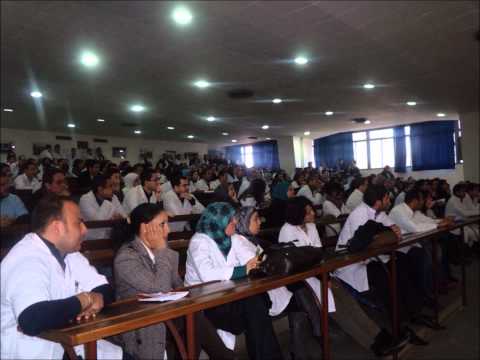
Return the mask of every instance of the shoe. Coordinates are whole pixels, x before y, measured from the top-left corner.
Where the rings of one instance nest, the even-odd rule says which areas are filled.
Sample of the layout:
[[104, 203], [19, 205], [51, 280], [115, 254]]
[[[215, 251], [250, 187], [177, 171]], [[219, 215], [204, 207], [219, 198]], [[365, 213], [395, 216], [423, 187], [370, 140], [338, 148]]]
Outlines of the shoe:
[[376, 356], [381, 357], [387, 356], [397, 352], [401, 351], [409, 341], [409, 337], [408, 333], [403, 332], [403, 336], [401, 336], [395, 343], [391, 334], [387, 330], [383, 329], [379, 333], [375, 338], [374, 342], [370, 348]]
[[409, 335], [409, 342], [414, 345], [421, 346], [425, 346], [429, 344], [430, 343], [426, 341], [418, 336], [411, 328], [407, 327], [403, 330]]

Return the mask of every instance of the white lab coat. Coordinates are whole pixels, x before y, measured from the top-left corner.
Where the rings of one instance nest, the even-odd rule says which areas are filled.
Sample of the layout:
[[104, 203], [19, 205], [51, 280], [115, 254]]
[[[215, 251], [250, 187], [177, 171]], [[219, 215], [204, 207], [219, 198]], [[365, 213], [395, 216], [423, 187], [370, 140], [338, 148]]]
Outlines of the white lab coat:
[[245, 177], [243, 177], [241, 181], [241, 184], [238, 191], [237, 196], [238, 197], [239, 197], [248, 189], [250, 185], [250, 181]]
[[394, 206], [396, 206], [404, 202], [406, 193], [403, 191], [399, 193], [395, 199]]
[[[187, 199], [180, 199], [173, 189], [163, 195], [163, 200], [164, 208], [169, 214], [174, 216], [178, 215], [201, 214], [205, 208], [192, 194], [192, 196], [195, 200], [195, 204], [193, 207]], [[170, 222], [169, 225], [171, 232], [183, 231], [188, 224], [188, 222], [184, 221], [179, 221], [177, 222]]]
[[[285, 223], [280, 230], [278, 242], [284, 242], [282, 243], [296, 241], [293, 243], [297, 246], [307, 246], [322, 247], [321, 241], [315, 224], [311, 223], [306, 223], [306, 232], [299, 226], [294, 226], [288, 223]], [[307, 283], [311, 286], [321, 304], [321, 287], [322, 285], [319, 279], [315, 277], [306, 278]], [[335, 312], [335, 304], [332, 292], [328, 288], [328, 308], [329, 312]]]
[[244, 207], [256, 207], [257, 203], [254, 197], [252, 196], [248, 196], [240, 200], [241, 206]]
[[346, 203], [346, 208], [347, 208], [349, 212], [351, 212], [359, 205], [363, 202], [363, 192], [357, 189], [355, 189], [350, 195], [347, 200]]
[[[429, 231], [437, 229], [437, 223], [432, 223], [429, 219], [426, 223], [420, 215], [415, 216], [415, 212], [404, 202], [403, 202], [396, 206], [390, 211], [389, 216], [392, 220], [401, 230], [402, 234], [411, 233], [416, 233]], [[422, 247], [419, 243], [412, 244], [414, 245], [403, 247], [397, 250], [406, 254], [412, 247]]]
[[[346, 245], [353, 236], [358, 227], [365, 224], [369, 220], [373, 220], [381, 223], [386, 226], [392, 226], [394, 223], [383, 211], [377, 215], [375, 210], [363, 202], [357, 206], [353, 212], [351, 212], [345, 223], [339, 236], [336, 249], [337, 251], [342, 250], [341, 245]], [[367, 271], [366, 265], [371, 259], [362, 262], [353, 264], [336, 270], [335, 275], [358, 291], [363, 292], [369, 290]], [[380, 255], [379, 258], [385, 263], [389, 261], [389, 255]]]
[[323, 198], [321, 194], [317, 192], [316, 191], [315, 196], [308, 185], [305, 185], [301, 187], [296, 196], [298, 197], [303, 196], [310, 200], [313, 204], [314, 205], [319, 205], [323, 203]]
[[[38, 302], [56, 300], [67, 298], [84, 291], [90, 291], [94, 288], [107, 283], [106, 278], [98, 273], [83, 255], [78, 252], [68, 254], [65, 258], [66, 267], [64, 271], [43, 241], [35, 233], [29, 233], [13, 247], [1, 263], [1, 359], [61, 359], [65, 350], [60, 344], [24, 334], [18, 330], [17, 318], [28, 307]], [[98, 359], [122, 359], [122, 348], [100, 339], [97, 343]], [[76, 353], [84, 357], [84, 345], [74, 347]]]
[[[105, 199], [100, 207], [92, 190], [80, 197], [79, 206], [83, 220], [88, 221], [110, 220], [116, 213], [126, 219], [127, 215], [123, 207], [115, 194], [113, 196], [111, 201]], [[100, 228], [98, 229], [89, 229], [86, 235], [86, 240], [97, 239], [104, 239], [109, 238], [111, 230], [110, 228]]]
[[[480, 212], [479, 209], [469, 207], [468, 199], [466, 203], [465, 202], [466, 195], [463, 200], [453, 194], [449, 199], [446, 205], [445, 210], [445, 216], [452, 216], [456, 220], [463, 220], [470, 216], [478, 216]], [[475, 242], [479, 242], [479, 229], [478, 225], [474, 224], [472, 225], [464, 227], [464, 242], [470, 246]], [[456, 229], [451, 232], [456, 235], [461, 235], [461, 229]]]
[[131, 188], [125, 195], [123, 202], [123, 207], [126, 213], [129, 214], [139, 205], [145, 203], [157, 203], [158, 201], [156, 194], [153, 191], [148, 200], [142, 185], [138, 185], [138, 186]]
[[[285, 287], [280, 287], [267, 292], [272, 303], [269, 312], [270, 316], [276, 316], [280, 314], [288, 305], [293, 294]], [[260, 252], [264, 250], [259, 246], [256, 246], [242, 235], [234, 234], [231, 238], [233, 242], [238, 242], [238, 253], [239, 265], [245, 265], [249, 260], [258, 255], [256, 251]]]
[[[345, 205], [343, 203], [340, 210], [334, 203], [329, 200], [325, 200], [322, 207], [323, 214], [324, 216], [331, 215], [337, 218], [341, 215], [344, 214], [348, 214], [348, 210]], [[341, 230], [341, 225], [339, 224], [329, 224], [331, 225], [325, 227], [326, 229], [326, 235], [329, 237], [339, 235], [339, 234]]]
[[209, 191], [210, 189], [208, 184], [204, 179], [200, 179], [194, 184], [196, 191]]
[[41, 188], [41, 182], [34, 176], [31, 181], [28, 178], [25, 174], [21, 174], [16, 177], [14, 181], [14, 186], [16, 190], [32, 190], [32, 194], [33, 193], [37, 191]]
[[213, 191], [220, 185], [220, 181], [217, 179], [212, 181], [211, 181], [209, 185], [210, 190]]

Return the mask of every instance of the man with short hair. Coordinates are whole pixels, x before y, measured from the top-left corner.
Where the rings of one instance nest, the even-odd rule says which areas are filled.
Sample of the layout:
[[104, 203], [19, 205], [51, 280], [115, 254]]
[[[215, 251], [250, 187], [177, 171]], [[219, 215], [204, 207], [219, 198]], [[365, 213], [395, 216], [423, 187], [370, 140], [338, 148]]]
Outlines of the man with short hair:
[[85, 166], [86, 170], [83, 171], [78, 178], [78, 183], [80, 188], [83, 189], [90, 189], [92, 186], [94, 177], [99, 174], [100, 170], [100, 163], [95, 160], [91, 159], [89, 159], [85, 162]]
[[[165, 210], [172, 216], [194, 214], [201, 214], [205, 207], [196, 199], [194, 195], [188, 192], [189, 185], [187, 177], [181, 176], [174, 176], [171, 180], [173, 189], [165, 193], [163, 198]], [[182, 221], [180, 222], [173, 222], [169, 224], [171, 231], [183, 231], [188, 224], [187, 222]]]
[[298, 197], [303, 196], [310, 200], [314, 205], [318, 205], [322, 204], [324, 200], [320, 192], [323, 184], [317, 175], [311, 174], [308, 178], [307, 183], [301, 187], [297, 194]]
[[21, 217], [28, 215], [28, 211], [22, 201], [19, 197], [15, 195], [10, 193], [10, 177], [4, 174], [0, 174], [0, 228], [8, 227], [15, 222]]
[[14, 181], [14, 185], [16, 190], [32, 190], [32, 194], [33, 193], [40, 189], [41, 185], [40, 181], [36, 178], [37, 172], [37, 166], [33, 160], [29, 160], [25, 165], [23, 174], [17, 176]]
[[[62, 344], [37, 337], [42, 332], [67, 326], [73, 321], [93, 318], [108, 304], [114, 300], [114, 293], [104, 276], [100, 275], [79, 251], [86, 228], [81, 219], [79, 207], [71, 199], [51, 195], [40, 200], [32, 215], [32, 231], [13, 247], [1, 263], [1, 359], [62, 359], [64, 352]], [[98, 358], [103, 359], [122, 359], [122, 348], [100, 339], [97, 343]], [[74, 351], [85, 359], [84, 346], [75, 346]]]
[[128, 215], [139, 205], [145, 203], [157, 203], [161, 201], [161, 188], [159, 184], [158, 174], [151, 169], [147, 169], [143, 171], [141, 177], [140, 175], [141, 184], [134, 187], [129, 190], [125, 195], [123, 203], [123, 207]]

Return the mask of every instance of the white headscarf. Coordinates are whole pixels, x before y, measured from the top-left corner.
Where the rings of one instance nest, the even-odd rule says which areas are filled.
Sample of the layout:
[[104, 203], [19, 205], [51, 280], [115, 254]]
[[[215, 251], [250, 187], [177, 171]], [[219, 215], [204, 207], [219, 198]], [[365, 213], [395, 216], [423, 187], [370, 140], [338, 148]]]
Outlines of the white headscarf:
[[123, 180], [125, 185], [123, 189], [124, 194], [125, 193], [129, 191], [133, 186], [135, 182], [139, 177], [140, 176], [136, 173], [132, 172], [126, 175]]

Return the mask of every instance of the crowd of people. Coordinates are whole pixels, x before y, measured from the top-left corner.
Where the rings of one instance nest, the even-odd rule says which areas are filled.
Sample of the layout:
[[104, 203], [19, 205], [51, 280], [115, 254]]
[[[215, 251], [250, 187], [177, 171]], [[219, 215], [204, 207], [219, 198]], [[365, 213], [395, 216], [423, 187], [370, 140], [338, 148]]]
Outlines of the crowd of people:
[[[280, 228], [278, 242], [306, 246], [323, 247], [315, 221], [317, 216], [346, 217], [344, 225], [336, 224], [327, 230], [327, 236], [338, 236], [336, 251], [343, 251], [362, 228], [375, 227], [390, 230], [395, 237], [447, 227], [456, 221], [479, 215], [479, 184], [461, 182], [452, 187], [443, 179], [405, 179], [396, 177], [388, 166], [379, 174], [362, 177], [354, 163], [347, 166], [340, 162], [336, 169], [319, 169], [309, 166], [289, 174], [279, 169], [258, 169], [230, 163], [224, 159], [170, 157], [166, 154], [154, 165], [147, 160], [132, 165], [127, 161], [115, 164], [96, 151], [97, 158], [82, 160], [57, 157], [46, 148], [39, 160], [29, 159], [18, 161], [13, 153], [0, 168], [0, 224], [3, 229], [20, 222], [30, 222], [32, 230], [11, 249], [1, 263], [2, 358], [63, 358], [63, 347], [35, 336], [43, 331], [61, 327], [72, 321], [93, 318], [106, 304], [142, 293], [153, 293], [214, 280], [233, 280], [245, 277], [259, 265], [258, 252], [271, 245], [259, 236], [261, 227]], [[199, 312], [196, 323], [200, 346], [214, 359], [233, 359], [236, 335], [245, 334], [247, 351], [250, 359], [282, 359], [282, 352], [272, 324], [272, 317], [285, 313], [290, 321], [291, 352], [295, 358], [306, 358], [304, 339], [298, 332], [308, 324], [313, 338], [321, 338], [319, 311], [314, 305], [320, 298], [322, 283], [313, 277], [303, 282]], [[431, 244], [426, 242], [397, 251], [398, 306], [401, 335], [397, 342], [384, 328], [372, 337], [372, 350], [378, 355], [385, 355], [409, 342], [416, 345], [428, 344], [412, 330], [411, 324], [436, 325], [421, 311], [433, 303]], [[372, 302], [387, 309], [391, 307], [388, 278], [383, 267], [392, 260], [387, 254], [337, 270], [332, 276], [356, 298], [369, 294]], [[174, 356], [169, 348], [164, 323], [119, 335], [114, 344], [106, 341], [98, 343], [99, 359], [148, 359]], [[115, 284], [110, 284], [79, 252], [82, 239], [102, 239], [108, 237], [110, 229], [87, 229], [82, 221], [128, 219], [128, 229], [122, 234], [123, 244], [116, 254], [113, 268]], [[458, 229], [440, 236], [442, 266], [440, 288], [444, 293], [457, 284], [449, 268], [460, 260], [455, 246], [464, 246], [469, 254], [479, 254], [479, 230], [476, 224], [466, 227], [462, 240]], [[184, 281], [179, 274], [179, 255], [168, 247], [168, 233], [182, 230], [195, 230], [188, 247]], [[169, 222], [169, 216], [202, 214], [195, 228], [190, 229], [190, 222]], [[25, 206], [16, 194], [26, 190], [32, 191], [32, 204]], [[334, 290], [328, 289], [329, 312], [342, 311], [336, 307]], [[202, 204], [198, 197], [206, 193], [212, 195], [209, 203]], [[310, 286], [316, 299], [305, 289]], [[354, 321], [361, 315], [351, 314]]]

